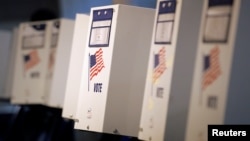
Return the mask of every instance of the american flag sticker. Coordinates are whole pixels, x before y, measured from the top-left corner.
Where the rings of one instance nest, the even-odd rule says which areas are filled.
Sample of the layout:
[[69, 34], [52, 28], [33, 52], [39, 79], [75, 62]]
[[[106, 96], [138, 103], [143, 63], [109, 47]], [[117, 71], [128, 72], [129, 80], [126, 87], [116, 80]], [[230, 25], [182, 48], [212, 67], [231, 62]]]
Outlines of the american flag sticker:
[[93, 76], [97, 76], [100, 71], [101, 73], [101, 71], [105, 66], [104, 67], [103, 56], [103, 52], [101, 48], [97, 51], [96, 51], [94, 55], [90, 55], [89, 58], [90, 62], [89, 67], [90, 65], [89, 72], [89, 79], [91, 80], [95, 77]]
[[37, 50], [34, 50], [29, 53], [23, 56], [24, 58], [23, 57], [24, 61], [24, 69], [26, 73], [29, 69], [30, 69], [37, 65], [38, 63], [39, 65], [40, 59], [41, 58], [39, 58]]
[[166, 66], [165, 56], [166, 50], [165, 52], [165, 47], [162, 47], [159, 52], [160, 53], [154, 54], [154, 59], [153, 74], [153, 83], [155, 83], [158, 78], [163, 74], [167, 67]]
[[219, 56], [220, 52], [218, 46], [217, 46], [213, 48], [208, 55], [205, 55], [203, 59], [204, 59], [203, 75], [202, 84], [202, 90], [204, 90], [213, 83], [214, 83], [221, 74], [221, 69], [219, 61]]

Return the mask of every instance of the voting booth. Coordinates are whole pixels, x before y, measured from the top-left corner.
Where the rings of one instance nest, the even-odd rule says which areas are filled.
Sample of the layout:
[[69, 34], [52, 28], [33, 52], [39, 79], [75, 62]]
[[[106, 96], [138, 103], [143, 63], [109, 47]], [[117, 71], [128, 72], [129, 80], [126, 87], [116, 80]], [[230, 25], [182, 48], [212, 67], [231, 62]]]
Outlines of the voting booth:
[[11, 59], [10, 58], [12, 47], [11, 42], [12, 36], [12, 32], [3, 30], [1, 30], [0, 33], [0, 43], [1, 41], [0, 50], [0, 63], [1, 67], [0, 72], [0, 99], [9, 99], [9, 97], [10, 95], [6, 93], [6, 85], [8, 77], [8, 70], [9, 64]]
[[152, 38], [151, 48], [149, 56], [150, 56], [148, 63], [147, 72], [147, 76], [145, 86], [143, 104], [141, 115], [140, 126], [138, 138], [143, 140], [164, 141], [165, 126], [166, 122], [169, 97], [170, 93], [171, 83], [172, 78], [173, 66], [175, 62], [175, 53], [179, 27], [180, 17], [182, 4], [182, 0], [158, 0], [156, 10]]
[[60, 19], [58, 20], [50, 21], [51, 27], [52, 27], [49, 40], [50, 44], [49, 49], [50, 47], [49, 54], [49, 60], [47, 66], [48, 67], [47, 74], [47, 80], [46, 84], [47, 84], [46, 88], [45, 99], [47, 101], [46, 105], [49, 106], [57, 108], [63, 108], [63, 105], [66, 88], [68, 69], [69, 69], [70, 53], [71, 53], [73, 36], [74, 28], [75, 21], [68, 19]]
[[76, 115], [79, 121], [75, 123], [75, 129], [131, 136], [137, 137], [140, 119], [145, 82], [146, 78], [147, 64], [149, 56], [150, 46], [155, 10], [153, 9], [124, 5], [109, 5], [111, 6], [95, 7], [91, 9], [90, 20], [88, 30], [88, 34], [84, 57], [84, 61], [82, 71], [80, 90], [79, 103]]
[[77, 120], [76, 117], [77, 105], [78, 107], [79, 92], [81, 85], [81, 80], [83, 73], [83, 67], [84, 57], [87, 39], [87, 33], [89, 32], [88, 28], [89, 22], [89, 15], [83, 14], [76, 14], [75, 24], [74, 29], [72, 45], [70, 56], [68, 72], [66, 76], [67, 77], [65, 89], [65, 93], [64, 102], [62, 110], [62, 117], [69, 119]]
[[14, 77], [12, 92], [11, 102], [17, 104], [40, 103], [44, 103], [44, 97], [45, 77], [47, 62], [48, 62], [47, 55], [47, 50], [48, 43], [46, 43], [48, 36], [48, 24], [44, 21], [42, 22], [26, 23], [22, 23], [19, 27], [19, 32], [17, 46], [16, 60], [15, 58]]
[[[165, 52], [173, 54], [160, 55], [165, 59], [166, 67], [161, 67], [163, 71], [156, 75], [156, 69], [147, 69], [151, 75], [146, 84], [141, 121], [140, 125], [139, 138], [144, 140], [153, 141], [181, 141], [194, 141], [207, 140], [207, 128], [208, 124], [223, 124], [227, 96], [227, 92], [232, 58], [232, 54], [234, 49], [234, 42], [240, 1], [236, 0], [208, 0], [202, 1], [196, 0], [191, 3], [189, 1], [171, 0], [165, 1], [158, 1], [158, 14], [155, 21], [154, 34], [157, 34], [159, 27], [159, 20], [163, 12], [160, 7], [165, 3], [176, 3], [174, 23], [179, 21], [179, 30], [174, 28], [178, 26], [173, 27], [172, 39], [170, 44], [175, 44], [175, 52], [167, 40], [172, 36], [165, 36], [165, 42], [161, 42], [162, 46], [157, 46], [157, 35], [153, 35], [152, 48], [162, 54]], [[154, 66], [157, 61], [157, 56], [150, 56], [149, 66]], [[170, 32], [171, 24], [166, 24], [168, 28], [161, 29]], [[166, 51], [162, 50], [163, 46], [165, 46]], [[176, 36], [174, 30], [178, 30]], [[174, 56], [172, 60], [171, 55]]]
[[[12, 91], [11, 102], [14, 104], [41, 104], [54, 107], [61, 108], [63, 103], [64, 93], [59, 91], [64, 90], [65, 82], [66, 78], [64, 78], [66, 74], [68, 68], [69, 52], [64, 52], [70, 50], [72, 40], [74, 21], [66, 19], [55, 19], [57, 20], [52, 20], [32, 22], [21, 23], [19, 27], [18, 39], [17, 44], [17, 51], [15, 59], [14, 76]], [[58, 88], [58, 85], [61, 85], [59, 90]], [[61, 60], [63, 62], [63, 68]], [[58, 75], [62, 75], [59, 78]]]
[[[191, 141], [200, 139], [207, 140], [207, 124], [224, 124], [225, 112], [228, 94], [229, 84], [230, 80], [231, 68], [233, 57], [235, 45], [235, 41], [237, 30], [237, 26], [238, 20], [241, 1], [239, 0], [225, 0], [221, 1], [215, 0], [206, 0], [204, 4], [203, 11], [202, 19], [200, 29], [200, 33], [198, 42], [198, 46], [196, 55], [195, 70], [193, 80], [193, 85], [191, 93], [190, 109], [188, 117], [186, 133], [186, 141]], [[198, 125], [200, 126], [193, 126]]]

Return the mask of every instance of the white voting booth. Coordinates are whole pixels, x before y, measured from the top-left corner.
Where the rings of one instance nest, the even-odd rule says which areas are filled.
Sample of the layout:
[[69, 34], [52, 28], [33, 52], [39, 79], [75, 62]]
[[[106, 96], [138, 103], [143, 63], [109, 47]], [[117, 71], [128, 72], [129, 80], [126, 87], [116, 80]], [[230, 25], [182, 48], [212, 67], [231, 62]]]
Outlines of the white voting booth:
[[[207, 140], [207, 124], [223, 124], [227, 95], [227, 93], [234, 43], [240, 1], [236, 0], [208, 0], [202, 1], [198, 0], [192, 1], [169, 0], [163, 1], [158, 1], [158, 14], [155, 21], [154, 34], [157, 34], [161, 17], [162, 13], [160, 6], [164, 3], [176, 3], [174, 23], [179, 21], [179, 27], [174, 25], [172, 34], [172, 39], [168, 36], [163, 36], [166, 42], [157, 42], [157, 35], [153, 35], [152, 47], [151, 51], [162, 53], [166, 52], [165, 58], [166, 70], [160, 73], [161, 78], [155, 79], [159, 75], [155, 75], [154, 69], [148, 69], [148, 73], [153, 74], [147, 81], [143, 105], [143, 109], [141, 119], [139, 135], [140, 139], [151, 141], [181, 141], [196, 141]], [[156, 58], [152, 52], [149, 63], [149, 68], [155, 63]], [[167, 28], [161, 28], [167, 32], [170, 30], [171, 24], [165, 24]], [[160, 51], [165, 45], [166, 51]], [[167, 39], [171, 39], [172, 42], [167, 42]]]
[[6, 85], [7, 81], [6, 81], [8, 74], [8, 67], [10, 62], [10, 58], [11, 48], [12, 48], [11, 43], [12, 33], [9, 31], [1, 30], [0, 33], [0, 43], [1, 41], [0, 50], [0, 63], [1, 67], [0, 72], [0, 99], [7, 99], [9, 98], [9, 94], [6, 93]]
[[89, 15], [81, 14], [76, 14], [75, 24], [73, 37], [71, 53], [70, 54], [70, 59], [68, 72], [67, 77], [67, 82], [65, 88], [65, 92], [64, 103], [62, 111], [62, 117], [70, 119], [77, 120], [76, 118], [76, 114], [78, 103], [79, 92], [81, 85], [81, 80], [83, 73], [83, 66], [87, 37], [87, 33], [89, 32], [88, 28], [89, 22]]
[[[45, 98], [46, 102], [47, 100], [47, 105], [52, 107], [63, 108], [64, 99], [65, 95], [67, 81], [67, 77], [69, 66], [70, 56], [71, 54], [73, 36], [74, 28], [75, 21], [67, 19], [59, 19], [61, 20], [50, 21], [51, 24], [52, 22], [52, 29], [50, 35], [51, 35], [50, 40], [49, 62], [48, 66], [47, 79], [47, 90]], [[59, 23], [60, 27], [58, 27], [57, 23]]]
[[171, 86], [172, 75], [175, 56], [176, 43], [177, 41], [179, 27], [181, 8], [182, 4], [182, 0], [158, 0], [157, 3], [152, 39], [150, 54], [149, 53], [150, 58], [148, 64], [147, 73], [147, 77], [144, 94], [143, 106], [141, 114], [140, 127], [138, 138], [144, 140], [163, 141], [164, 137], [165, 127], [167, 115], [166, 113], [168, 108], [169, 95]]
[[88, 36], [85, 51], [85, 55], [82, 71], [80, 93], [77, 112], [76, 116], [79, 121], [75, 123], [75, 129], [85, 130], [97, 132], [125, 135], [137, 137], [138, 133], [144, 88], [146, 78], [147, 64], [149, 56], [150, 44], [155, 10], [153, 9], [122, 5], [109, 5], [111, 6], [95, 7], [91, 9], [90, 19], [88, 31]]
[[35, 23], [24, 23], [19, 26], [19, 32], [17, 44], [17, 51], [15, 59], [14, 76], [12, 91], [11, 102], [15, 104], [27, 104], [31, 102], [34, 103], [44, 103], [44, 84], [45, 76], [47, 61], [46, 53], [47, 49], [45, 41], [48, 36], [48, 27], [46, 22], [37, 22]]
[[[11, 103], [16, 104], [42, 104], [48, 106], [59, 108], [63, 107], [64, 92], [63, 92], [66, 81], [65, 75], [67, 74], [69, 58], [69, 52], [71, 47], [73, 31], [74, 21], [66, 19], [58, 19], [54, 20], [20, 23], [19, 30], [17, 46], [17, 53], [15, 59], [14, 76], [14, 80], [12, 90]], [[59, 89], [57, 88], [61, 85]]]
[[[200, 32], [197, 51], [196, 55], [195, 70], [193, 81], [193, 85], [191, 93], [190, 110], [188, 117], [187, 126], [186, 141], [192, 141], [200, 139], [207, 140], [207, 124], [224, 124], [225, 112], [228, 94], [228, 87], [230, 79], [231, 69], [235, 45], [235, 41], [237, 30], [237, 26], [238, 20], [241, 1], [239, 0], [225, 0], [221, 1], [215, 0], [206, 0], [204, 4], [203, 11], [202, 20], [200, 28]], [[198, 125], [200, 126], [193, 126]]]

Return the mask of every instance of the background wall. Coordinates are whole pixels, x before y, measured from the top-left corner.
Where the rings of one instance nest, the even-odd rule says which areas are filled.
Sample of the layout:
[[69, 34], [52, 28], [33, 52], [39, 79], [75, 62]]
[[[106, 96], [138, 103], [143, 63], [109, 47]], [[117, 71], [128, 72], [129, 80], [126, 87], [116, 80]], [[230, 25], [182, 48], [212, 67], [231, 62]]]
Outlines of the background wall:
[[15, 0], [1, 0], [0, 3], [0, 29], [5, 29], [10, 30], [14, 27], [12, 26], [17, 26], [20, 22], [29, 21], [32, 14], [37, 10], [43, 8], [45, 8], [51, 11], [56, 15], [60, 16], [61, 14], [60, 0]]
[[91, 7], [101, 6], [113, 4], [118, 4], [116, 3], [123, 4], [127, 4], [137, 6], [152, 8], [155, 8], [156, 2], [156, 0], [69, 0], [61, 0], [61, 4], [60, 4], [62, 11], [61, 10], [62, 17], [71, 18], [71, 19], [75, 18], [75, 13], [89, 13]]
[[250, 105], [250, 53], [249, 40], [250, 34], [250, 18], [249, 14], [250, 10], [249, 11], [250, 1], [248, 0], [242, 0], [238, 25], [238, 31], [236, 36], [235, 49], [234, 56], [232, 64], [231, 79], [229, 85], [229, 89], [227, 105], [226, 113], [225, 118], [225, 123], [228, 124], [250, 124], [250, 113], [249, 111]]

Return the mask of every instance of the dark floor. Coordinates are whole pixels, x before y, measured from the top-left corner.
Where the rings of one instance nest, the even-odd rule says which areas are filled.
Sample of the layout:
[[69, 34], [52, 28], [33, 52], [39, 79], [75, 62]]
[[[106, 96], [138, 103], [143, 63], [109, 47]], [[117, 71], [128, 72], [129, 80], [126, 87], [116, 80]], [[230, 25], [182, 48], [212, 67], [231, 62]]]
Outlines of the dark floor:
[[21, 106], [8, 104], [8, 101], [1, 101], [0, 106], [0, 141], [60, 141], [85, 141], [83, 140], [90, 141], [140, 141], [136, 138], [116, 135], [97, 133], [93, 132], [74, 130], [74, 122], [71, 120], [65, 119], [61, 117], [61, 109], [55, 109], [40, 105], [23, 105]]

